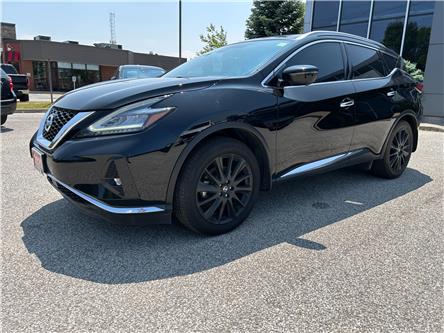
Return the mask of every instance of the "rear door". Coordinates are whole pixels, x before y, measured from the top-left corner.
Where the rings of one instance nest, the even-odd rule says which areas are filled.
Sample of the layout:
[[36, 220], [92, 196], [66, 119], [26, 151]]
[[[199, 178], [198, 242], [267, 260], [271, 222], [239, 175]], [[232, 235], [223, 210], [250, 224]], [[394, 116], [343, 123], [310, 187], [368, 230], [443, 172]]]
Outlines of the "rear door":
[[283, 96], [279, 98], [278, 118], [279, 128], [277, 135], [277, 168], [278, 172], [303, 164], [324, 159], [328, 157], [348, 152], [352, 137], [354, 117], [354, 103], [352, 97], [354, 93], [353, 84], [346, 79], [345, 51], [340, 41], [319, 41], [302, 48], [281, 67], [281, 71], [289, 66], [298, 65], [314, 65], [320, 70], [316, 82], [306, 86], [288, 86], [284, 88]]
[[354, 96], [355, 104], [355, 129], [350, 150], [363, 149], [369, 148], [375, 154], [380, 153], [386, 137], [388, 134], [394, 121], [394, 116], [401, 109], [398, 91], [399, 82], [396, 71], [390, 70], [384, 62], [382, 58], [382, 53], [375, 49], [361, 45], [345, 43], [351, 74], [351, 78], [356, 92]]

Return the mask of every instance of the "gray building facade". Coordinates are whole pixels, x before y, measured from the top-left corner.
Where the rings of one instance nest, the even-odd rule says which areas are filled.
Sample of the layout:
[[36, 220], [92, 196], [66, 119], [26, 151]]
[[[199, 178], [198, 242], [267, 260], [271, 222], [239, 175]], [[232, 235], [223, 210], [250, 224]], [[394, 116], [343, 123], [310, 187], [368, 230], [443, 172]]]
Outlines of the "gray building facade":
[[372, 39], [382, 43], [391, 48], [398, 53], [405, 59], [417, 64], [417, 67], [424, 71], [424, 89], [423, 93], [424, 113], [425, 117], [442, 122], [444, 118], [444, 29], [443, 23], [444, 15], [444, 1], [404, 0], [389, 1], [385, 0], [362, 0], [358, 1], [344, 0], [307, 0], [304, 27], [304, 32], [318, 30], [341, 31]]

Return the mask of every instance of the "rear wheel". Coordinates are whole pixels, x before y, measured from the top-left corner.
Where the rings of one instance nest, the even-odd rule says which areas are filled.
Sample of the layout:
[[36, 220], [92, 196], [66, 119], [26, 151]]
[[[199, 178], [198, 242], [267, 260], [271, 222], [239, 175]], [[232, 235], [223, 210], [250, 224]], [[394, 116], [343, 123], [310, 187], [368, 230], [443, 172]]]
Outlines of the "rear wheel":
[[1, 115], [1, 125], [2, 125], [6, 122], [7, 118], [7, 115]]
[[392, 179], [401, 176], [408, 164], [412, 152], [413, 142], [413, 133], [409, 123], [405, 121], [400, 121], [391, 134], [382, 159], [374, 161], [371, 171], [374, 175], [385, 178]]
[[20, 97], [20, 101], [22, 102], [26, 102], [29, 101], [29, 95], [25, 94], [27, 95], [23, 95]]
[[215, 235], [227, 232], [241, 224], [249, 214], [256, 200], [259, 189], [260, 179], [260, 171], [256, 158], [247, 146], [236, 140], [229, 138], [218, 138], [210, 141], [193, 153], [185, 165], [179, 179], [175, 194], [174, 209], [177, 218], [185, 225], [195, 231], [202, 233]]

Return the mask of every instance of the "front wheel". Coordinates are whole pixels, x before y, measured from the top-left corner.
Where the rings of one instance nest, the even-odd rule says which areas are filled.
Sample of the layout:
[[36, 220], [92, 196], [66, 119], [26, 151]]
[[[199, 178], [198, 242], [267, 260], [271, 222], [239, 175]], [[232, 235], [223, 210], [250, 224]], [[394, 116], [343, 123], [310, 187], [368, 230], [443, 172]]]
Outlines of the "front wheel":
[[389, 137], [387, 146], [383, 155], [383, 158], [374, 162], [371, 171], [374, 175], [385, 178], [392, 179], [401, 176], [407, 166], [412, 153], [413, 143], [413, 134], [412, 129], [409, 123], [405, 121], [400, 121], [395, 128]]
[[7, 115], [1, 115], [1, 125], [2, 125], [6, 122], [7, 118]]
[[174, 206], [175, 215], [182, 224], [199, 233], [214, 235], [225, 233], [235, 228], [245, 220], [252, 209], [258, 195], [260, 180], [260, 171], [256, 158], [249, 148], [240, 141], [223, 137], [210, 140], [195, 151], [186, 163], [178, 181], [175, 193]]

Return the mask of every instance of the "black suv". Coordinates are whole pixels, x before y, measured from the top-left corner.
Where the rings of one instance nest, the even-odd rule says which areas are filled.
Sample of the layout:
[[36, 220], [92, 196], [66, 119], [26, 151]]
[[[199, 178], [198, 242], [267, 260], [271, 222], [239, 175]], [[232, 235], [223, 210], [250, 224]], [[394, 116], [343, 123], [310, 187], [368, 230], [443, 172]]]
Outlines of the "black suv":
[[270, 190], [274, 182], [362, 163], [375, 175], [387, 178], [398, 178], [406, 168], [411, 154], [417, 147], [419, 121], [422, 111], [419, 93], [412, 78], [401, 69], [402, 60], [396, 53], [376, 42], [348, 34], [331, 32], [313, 32], [301, 35], [250, 40], [221, 48], [185, 63], [159, 78], [150, 79], [110, 81], [79, 89], [63, 96], [49, 109], [31, 143], [31, 150], [35, 165], [68, 200], [89, 211], [122, 223], [169, 223], [173, 216], [193, 230], [208, 234], [224, 233], [238, 226], [250, 213], [260, 190]]

